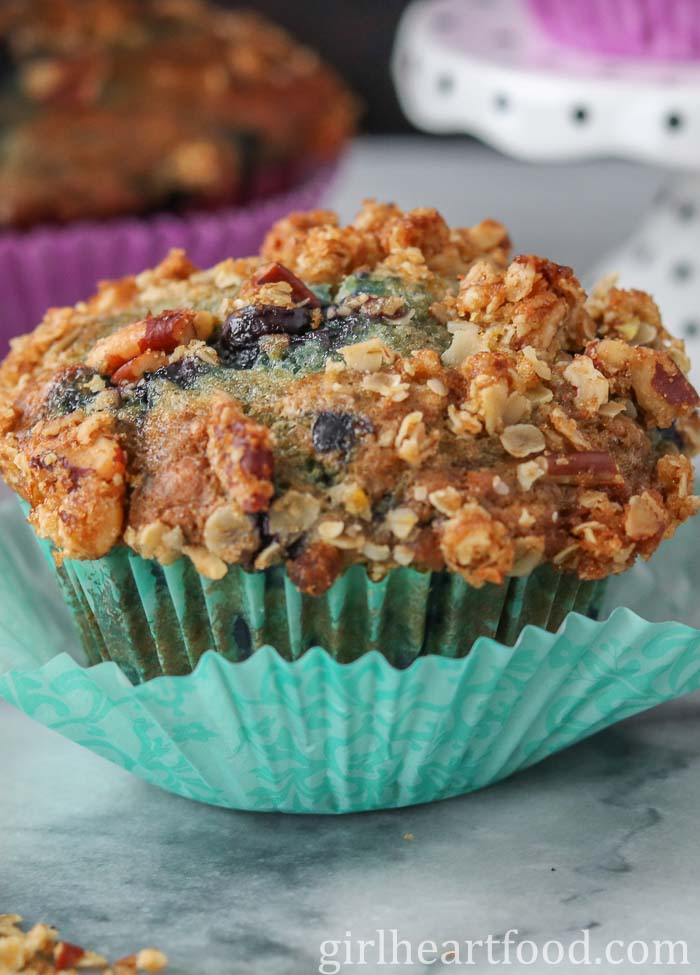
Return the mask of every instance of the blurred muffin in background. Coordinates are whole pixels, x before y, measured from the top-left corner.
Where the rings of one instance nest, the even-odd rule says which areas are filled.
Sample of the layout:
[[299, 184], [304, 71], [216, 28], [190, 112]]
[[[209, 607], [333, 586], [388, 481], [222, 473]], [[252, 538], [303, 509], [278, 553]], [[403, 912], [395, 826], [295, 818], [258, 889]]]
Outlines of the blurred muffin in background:
[[72, 305], [105, 278], [126, 275], [160, 262], [172, 247], [184, 247], [196, 262], [206, 267], [228, 256], [256, 252], [269, 226], [288, 212], [319, 205], [358, 117], [357, 102], [332, 69], [270, 22], [252, 12], [232, 11], [197, 0], [0, 0], [0, 304], [0, 354], [12, 337], [33, 327], [49, 306]]
[[236, 205], [288, 188], [313, 166], [336, 157], [354, 127], [357, 114], [356, 102], [333, 71], [279, 28], [253, 12], [228, 11], [197, 0], [13, 0], [0, 6], [2, 73], [0, 81], [0, 116], [5, 120], [0, 137], [0, 228], [27, 228], [39, 224]]

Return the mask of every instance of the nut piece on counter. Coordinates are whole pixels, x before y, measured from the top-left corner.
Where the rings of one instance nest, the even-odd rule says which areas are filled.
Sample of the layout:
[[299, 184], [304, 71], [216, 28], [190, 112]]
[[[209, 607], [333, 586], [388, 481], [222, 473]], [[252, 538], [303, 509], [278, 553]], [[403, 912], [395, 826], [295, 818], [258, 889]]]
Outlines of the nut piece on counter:
[[167, 955], [155, 948], [145, 948], [112, 964], [102, 955], [61, 939], [56, 928], [44, 923], [35, 924], [30, 930], [24, 931], [21, 926], [23, 918], [15, 914], [0, 914], [0, 974], [23, 973], [27, 975], [53, 975], [60, 972], [66, 975], [76, 975], [80, 973], [99, 972], [103, 975], [135, 975], [139, 973], [158, 973], [164, 971], [168, 963]]

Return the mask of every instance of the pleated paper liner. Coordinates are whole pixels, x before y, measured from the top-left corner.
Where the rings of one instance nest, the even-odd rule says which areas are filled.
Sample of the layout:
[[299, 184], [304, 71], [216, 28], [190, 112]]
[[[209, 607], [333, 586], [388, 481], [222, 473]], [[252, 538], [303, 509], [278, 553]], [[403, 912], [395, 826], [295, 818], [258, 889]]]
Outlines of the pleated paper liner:
[[64, 653], [34, 671], [13, 670], [0, 679], [0, 695], [36, 720], [151, 783], [188, 798], [237, 809], [313, 813], [353, 812], [402, 806], [450, 797], [489, 785], [622, 718], [700, 686], [700, 634], [682, 626], [648, 624], [621, 608], [604, 624], [571, 614], [558, 636], [528, 627], [514, 649], [483, 638], [466, 659], [426, 656], [400, 671], [375, 650], [344, 666], [317, 647], [295, 662], [284, 661], [272, 648], [264, 648], [244, 662], [233, 664], [214, 652], [204, 656], [194, 673], [185, 677], [164, 677], [133, 687], [114, 662], [83, 669]]
[[[233, 565], [221, 581], [203, 579], [186, 558], [164, 567], [121, 548], [94, 562], [66, 560], [57, 572], [59, 583], [78, 626], [84, 650], [91, 664], [110, 659], [118, 663], [132, 682], [191, 672], [205, 651], [213, 648], [233, 663], [244, 660], [264, 646], [272, 645], [285, 660], [297, 659], [313, 646], [322, 646], [337, 662], [348, 663], [370, 650], [380, 651], [395, 667], [406, 667], [420, 655], [465, 656], [479, 637], [489, 636], [511, 646], [527, 623], [555, 632], [571, 610], [595, 615], [602, 597], [603, 584], [584, 582], [543, 565], [525, 578], [475, 590], [454, 573], [421, 573], [409, 568], [393, 569], [382, 582], [371, 582], [363, 566], [352, 567], [322, 596], [306, 596], [293, 585], [282, 566], [251, 573]], [[55, 567], [49, 546], [44, 546], [50, 566]]]
[[292, 173], [286, 179], [287, 188], [240, 206], [181, 215], [164, 213], [146, 217], [127, 217], [98, 222], [82, 221], [62, 227], [40, 227], [27, 231], [0, 231], [0, 296], [3, 312], [0, 322], [0, 355], [4, 355], [9, 338], [35, 328], [48, 307], [73, 304], [93, 294], [98, 281], [140, 272], [159, 263], [172, 247], [183, 247], [196, 266], [207, 267], [229, 256], [238, 257], [256, 253], [270, 225], [294, 210], [307, 209], [319, 205], [336, 172], [335, 163], [296, 173], [294, 185], [289, 185]]
[[[158, 678], [134, 686], [113, 661], [85, 668], [68, 655], [79, 639], [68, 640], [70, 616], [51, 591], [52, 577], [14, 505], [0, 510], [0, 695], [38, 721], [162, 788], [201, 801], [240, 809], [336, 813], [401, 806], [448, 797], [489, 785], [622, 718], [700, 687], [700, 631], [682, 623], [649, 623], [622, 607], [601, 623], [570, 612], [556, 634], [527, 625], [513, 647], [481, 636], [464, 659], [427, 654], [398, 669], [376, 650], [343, 665], [319, 647], [290, 662], [269, 646], [234, 664], [219, 653], [204, 653], [192, 675]], [[660, 617], [670, 608], [688, 621], [700, 622], [693, 582], [700, 557], [699, 524], [691, 522], [650, 562], [621, 580], [621, 587]], [[602, 612], [614, 605], [616, 584]]]

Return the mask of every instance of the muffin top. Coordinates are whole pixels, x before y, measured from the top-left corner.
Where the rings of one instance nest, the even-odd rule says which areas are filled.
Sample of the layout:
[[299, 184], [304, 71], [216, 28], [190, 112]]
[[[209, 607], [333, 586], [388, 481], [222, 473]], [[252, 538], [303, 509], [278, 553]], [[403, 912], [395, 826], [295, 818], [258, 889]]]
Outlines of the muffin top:
[[242, 201], [288, 185], [310, 167], [334, 156], [354, 128], [357, 105], [333, 72], [314, 54], [294, 42], [287, 34], [255, 13], [227, 11], [197, 0], [7, 0], [0, 9], [0, 228], [173, 209], [202, 208]]
[[198, 271], [181, 251], [173, 251], [155, 270], [101, 285], [96, 297], [73, 308], [52, 309], [34, 332], [17, 340], [0, 370], [0, 466], [9, 484], [31, 504], [30, 522], [57, 548], [57, 558], [97, 559], [121, 543], [165, 565], [185, 555], [206, 578], [221, 578], [233, 562], [257, 571], [282, 562], [300, 590], [321, 594], [351, 563], [362, 562], [375, 580], [396, 566], [457, 572], [474, 587], [526, 574], [543, 561], [588, 580], [624, 571], [640, 555], [647, 558], [698, 506], [688, 454], [699, 444], [698, 396], [685, 377], [688, 366], [682, 342], [669, 336], [650, 296], [618, 289], [611, 278], [587, 296], [570, 269], [528, 254], [509, 260], [507, 232], [491, 219], [467, 229], [450, 229], [434, 209], [401, 210], [369, 201], [346, 228], [328, 210], [293, 214], [272, 227], [258, 257], [226, 261]]

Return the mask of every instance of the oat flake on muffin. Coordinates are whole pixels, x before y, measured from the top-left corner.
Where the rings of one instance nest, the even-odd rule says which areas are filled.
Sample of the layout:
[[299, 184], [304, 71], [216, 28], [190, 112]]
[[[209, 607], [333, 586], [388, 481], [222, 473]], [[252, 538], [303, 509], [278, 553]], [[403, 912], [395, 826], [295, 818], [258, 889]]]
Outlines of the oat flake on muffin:
[[369, 201], [346, 228], [328, 210], [293, 214], [270, 229], [260, 255], [198, 270], [177, 250], [152, 271], [101, 285], [96, 297], [73, 308], [52, 309], [34, 332], [17, 340], [0, 371], [0, 467], [8, 483], [31, 504], [30, 520], [39, 535], [54, 542], [57, 558], [98, 559], [120, 543], [165, 565], [185, 555], [205, 578], [222, 578], [233, 563], [258, 571], [283, 562], [292, 581], [304, 592], [320, 595], [350, 564], [364, 563], [375, 580], [397, 566], [457, 572], [474, 587], [529, 573], [543, 561], [588, 580], [623, 572], [640, 555], [646, 558], [698, 507], [689, 455], [700, 443], [696, 393], [685, 377], [688, 366], [682, 342], [669, 336], [649, 295], [604, 282], [588, 297], [570, 269], [535, 256], [510, 257], [506, 229], [490, 219], [468, 229], [451, 229], [434, 209], [406, 211]]

